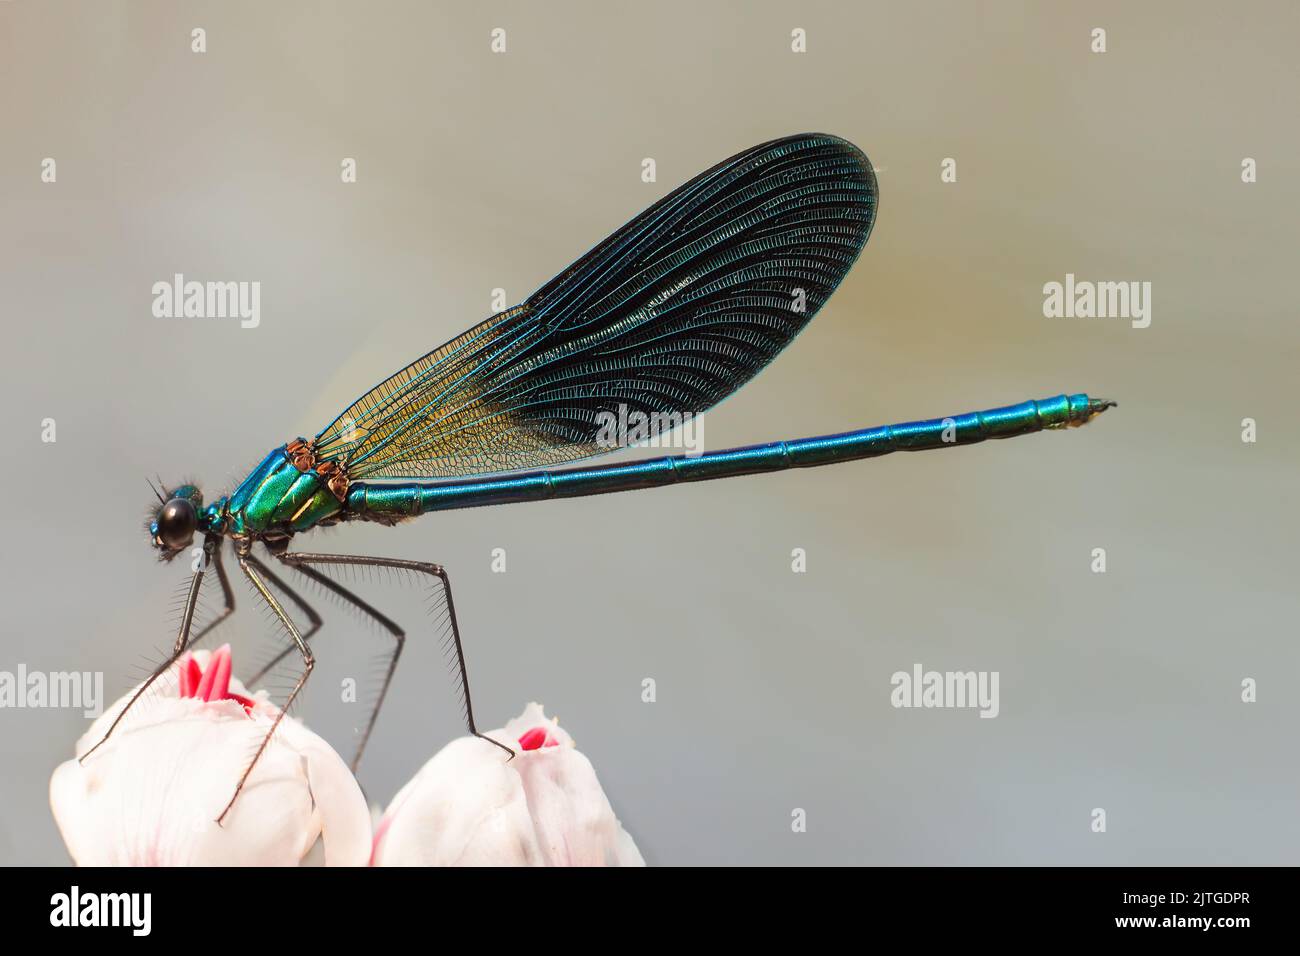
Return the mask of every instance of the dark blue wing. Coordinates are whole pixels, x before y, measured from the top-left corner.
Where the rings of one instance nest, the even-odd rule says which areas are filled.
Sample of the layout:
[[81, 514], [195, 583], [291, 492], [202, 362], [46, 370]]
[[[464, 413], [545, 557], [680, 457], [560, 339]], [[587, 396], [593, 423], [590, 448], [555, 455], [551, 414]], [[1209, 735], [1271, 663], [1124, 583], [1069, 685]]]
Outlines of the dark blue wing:
[[321, 458], [345, 461], [351, 478], [423, 479], [537, 468], [580, 459], [618, 447], [605, 428], [612, 416], [663, 422], [703, 412], [746, 383], [801, 331], [842, 280], [868, 238], [876, 214], [877, 184], [868, 158], [849, 142], [826, 134], [802, 134], [755, 146], [719, 164], [672, 192], [601, 243], [520, 305], [494, 316], [394, 375], [358, 400], [316, 438]]

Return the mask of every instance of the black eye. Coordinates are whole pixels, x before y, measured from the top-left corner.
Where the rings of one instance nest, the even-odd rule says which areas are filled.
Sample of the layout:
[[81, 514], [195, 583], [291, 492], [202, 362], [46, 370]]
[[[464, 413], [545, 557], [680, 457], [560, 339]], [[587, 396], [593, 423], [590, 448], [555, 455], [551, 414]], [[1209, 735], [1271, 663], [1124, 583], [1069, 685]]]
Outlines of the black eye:
[[185, 498], [173, 498], [165, 504], [157, 518], [158, 537], [167, 548], [175, 550], [187, 547], [192, 540], [197, 527], [197, 513], [191, 501]]

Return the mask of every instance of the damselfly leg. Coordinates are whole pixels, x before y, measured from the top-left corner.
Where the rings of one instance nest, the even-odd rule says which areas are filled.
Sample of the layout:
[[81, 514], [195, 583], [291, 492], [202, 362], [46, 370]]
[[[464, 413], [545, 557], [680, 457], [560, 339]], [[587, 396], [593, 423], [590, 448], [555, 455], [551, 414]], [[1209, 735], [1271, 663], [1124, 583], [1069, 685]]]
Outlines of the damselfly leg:
[[[348, 555], [297, 552], [286, 552], [278, 555], [281, 561], [306, 573], [312, 570], [309, 566], [370, 567], [412, 572], [434, 578], [442, 592], [448, 636], [443, 641], [454, 649], [467, 728], [472, 735], [489, 742], [505, 751], [513, 758], [515, 751], [478, 731], [474, 719], [465, 658], [448, 575], [440, 564], [401, 559]], [[390, 685], [404, 642], [404, 636], [398, 627], [359, 598], [325, 575], [316, 572], [309, 575], [374, 618], [398, 639], [382, 685], [353, 763], [355, 769], [372, 731], [380, 708]]]
[[304, 638], [275, 595], [271, 592], [261, 571], [257, 567], [260, 563], [246, 555], [240, 555], [240, 567], [254, 588], [283, 625], [302, 657], [303, 670], [283, 705], [276, 715], [269, 730], [262, 740], [239, 781], [232, 796], [215, 821], [220, 824], [234, 804], [255, 766], [268, 745], [285, 713], [290, 709], [314, 667], [314, 657]]
[[[337, 596], [384, 629], [396, 642], [392, 655], [388, 663], [383, 690], [371, 709], [362, 738], [349, 764], [351, 770], [355, 773], [378, 715], [379, 709], [404, 645], [405, 631], [397, 624], [362, 598], [329, 577], [304, 563], [290, 563], [286, 565]], [[274, 666], [292, 649], [285, 649], [268, 667]]]
[[236, 606], [234, 591], [223, 562], [219, 540], [211, 555], [211, 560], [214, 566], [223, 597], [223, 609], [214, 619], [203, 626], [188, 643], [191, 648], [209, 634], [219, 625], [234, 613]]
[[[308, 642], [322, 628], [323, 620], [319, 614], [307, 601], [263, 563], [252, 555], [247, 555], [244, 559], [268, 582], [283, 594], [306, 615], [311, 626], [301, 634], [303, 641]], [[277, 655], [250, 678], [246, 685], [251, 689], [260, 683], [267, 673], [288, 655], [296, 649], [292, 644], [280, 651]]]
[[[77, 759], [82, 763], [106, 742], [134, 705], [156, 680], [174, 666], [185, 651], [233, 612], [234, 608], [233, 592], [221, 562], [219, 537], [209, 536], [204, 541], [202, 563], [194, 573], [186, 599], [178, 632], [171, 655], [153, 671], [135, 692], [112, 722], [103, 737], [87, 751]], [[226, 604], [221, 614], [192, 638], [191, 633], [202, 583], [208, 564], [216, 562], [218, 577], [221, 583]]]
[[[405, 632], [402, 628], [363, 599], [342, 585], [305, 563], [285, 561], [286, 566], [334, 594], [383, 628], [396, 642], [392, 655], [387, 664], [385, 679], [379, 697], [371, 708], [361, 740], [349, 764], [351, 770], [355, 773], [376, 720], [405, 641]], [[320, 618], [295, 591], [258, 561], [256, 565], [266, 578], [308, 614], [313, 623], [312, 629], [302, 635], [308, 641], [320, 627]], [[291, 645], [282, 650], [249, 680], [249, 687], [255, 686], [261, 679], [295, 649]], [[273, 552], [280, 560], [284, 561], [282, 553]], [[250, 556], [250, 562], [257, 561]]]

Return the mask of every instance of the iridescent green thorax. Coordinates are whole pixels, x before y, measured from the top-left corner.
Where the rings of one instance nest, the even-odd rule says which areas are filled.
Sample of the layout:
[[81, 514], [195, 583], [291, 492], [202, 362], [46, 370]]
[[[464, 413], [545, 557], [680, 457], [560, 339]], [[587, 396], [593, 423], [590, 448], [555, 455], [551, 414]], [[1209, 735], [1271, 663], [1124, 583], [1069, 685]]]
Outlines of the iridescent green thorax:
[[275, 530], [295, 532], [307, 529], [341, 512], [343, 504], [314, 467], [304, 470], [297, 465], [287, 446], [281, 446], [270, 453], [236, 489], [225, 504], [225, 532], [234, 535], [258, 534]]

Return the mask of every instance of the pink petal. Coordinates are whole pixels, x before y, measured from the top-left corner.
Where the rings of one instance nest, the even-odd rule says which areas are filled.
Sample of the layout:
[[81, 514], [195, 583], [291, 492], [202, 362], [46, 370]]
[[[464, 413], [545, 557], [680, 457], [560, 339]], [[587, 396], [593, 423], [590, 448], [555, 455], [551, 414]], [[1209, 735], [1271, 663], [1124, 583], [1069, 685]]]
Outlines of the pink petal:
[[547, 728], [537, 727], [527, 731], [518, 738], [521, 749], [527, 751], [536, 750], [546, 745], [547, 741]]
[[181, 664], [179, 675], [179, 696], [183, 698], [195, 696], [195, 692], [201, 676], [201, 669], [192, 654], [187, 654]]
[[210, 662], [210, 668], [215, 670], [210, 691], [207, 701], [228, 699], [232, 668], [232, 656], [229, 644], [225, 644], [215, 652], [213, 662]]
[[197, 698], [203, 701], [211, 701], [214, 682], [218, 675], [219, 663], [223, 651], [229, 657], [229, 645], [224, 645], [212, 653], [204, 670], [200, 681], [194, 693]]

